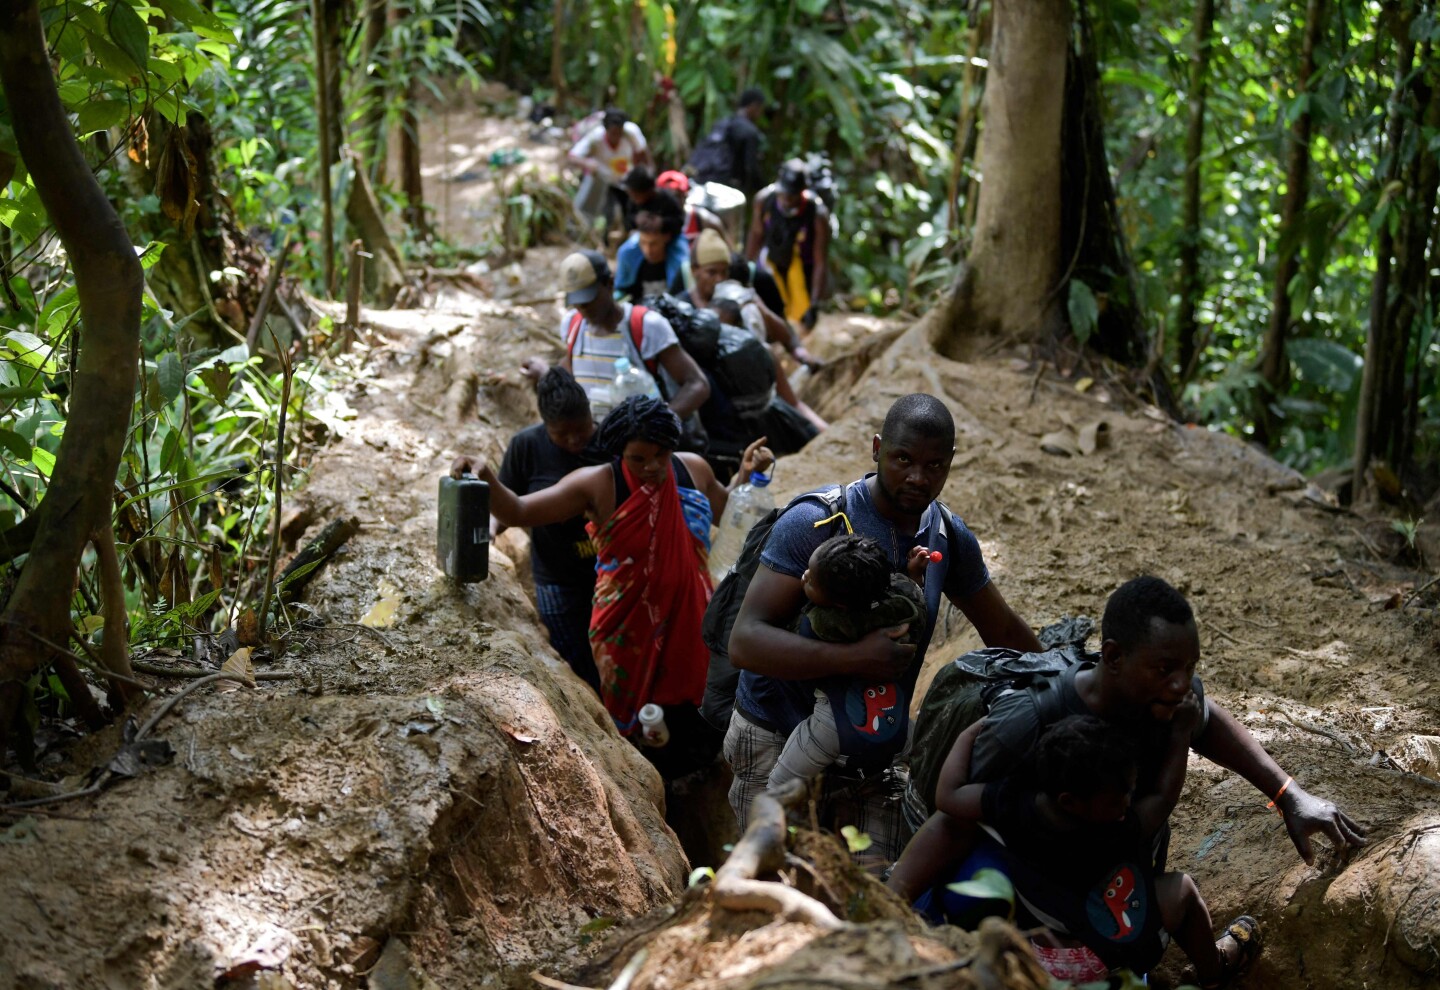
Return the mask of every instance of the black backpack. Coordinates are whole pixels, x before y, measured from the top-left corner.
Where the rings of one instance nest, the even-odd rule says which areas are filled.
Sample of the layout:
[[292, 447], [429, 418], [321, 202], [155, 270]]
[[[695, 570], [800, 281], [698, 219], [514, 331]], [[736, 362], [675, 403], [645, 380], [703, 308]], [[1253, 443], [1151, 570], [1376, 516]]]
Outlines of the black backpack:
[[1039, 653], [1025, 653], [1005, 648], [984, 648], [967, 653], [940, 669], [929, 687], [913, 723], [909, 761], [910, 777], [906, 814], [917, 825], [935, 811], [935, 799], [940, 773], [958, 736], [986, 714], [994, 700], [1007, 690], [1023, 690], [1044, 680], [1046, 689], [1037, 693], [1041, 725], [1049, 725], [1064, 716], [1063, 699], [1055, 677], [1081, 661], [1095, 658], [1085, 653], [1082, 646], [1069, 645]]
[[[783, 513], [803, 501], [819, 501], [830, 517], [846, 511], [845, 485], [834, 485], [827, 488], [798, 495], [783, 507], [772, 510], [752, 526], [734, 566], [715, 590], [703, 618], [702, 638], [710, 654], [706, 688], [699, 712], [711, 726], [722, 732], [728, 728], [740, 675], [730, 662], [729, 641], [735, 620], [751, 581], [759, 565], [761, 553], [776, 522]], [[838, 519], [834, 523], [843, 529], [844, 523]]]
[[695, 148], [690, 157], [689, 166], [698, 181], [703, 182], [715, 180], [724, 181], [731, 179], [735, 167], [729, 139], [729, 133], [731, 118], [725, 118], [715, 123], [708, 135]]

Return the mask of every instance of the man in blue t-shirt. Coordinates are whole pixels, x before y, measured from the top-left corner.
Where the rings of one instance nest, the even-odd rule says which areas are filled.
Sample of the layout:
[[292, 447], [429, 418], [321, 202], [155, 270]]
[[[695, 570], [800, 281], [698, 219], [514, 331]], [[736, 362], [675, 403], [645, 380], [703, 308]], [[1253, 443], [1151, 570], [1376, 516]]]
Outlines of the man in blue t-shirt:
[[[944, 594], [971, 620], [985, 644], [1035, 652], [1042, 648], [1030, 627], [1014, 612], [991, 581], [977, 539], [952, 512], [947, 521], [934, 503], [947, 481], [955, 449], [954, 421], [947, 407], [933, 396], [913, 393], [894, 402], [871, 446], [877, 472], [846, 486], [844, 510], [855, 533], [875, 539], [889, 553], [894, 571], [904, 572], [908, 552], [917, 545], [933, 549], [945, 545], [944, 559], [932, 565], [926, 581], [927, 624], [910, 645], [897, 642], [907, 626], [878, 630], [855, 643], [836, 644], [803, 637], [790, 630], [806, 600], [801, 579], [815, 548], [844, 524], [833, 522], [816, 527], [828, 513], [820, 503], [806, 500], [784, 513], [775, 523], [735, 621], [729, 646], [732, 663], [742, 672], [723, 751], [735, 775], [729, 798], [743, 830], [754, 798], [762, 792], [788, 735], [814, 708], [814, 679], [838, 674], [862, 681], [904, 681], [913, 690]], [[854, 787], [839, 779], [844, 771], [828, 771], [834, 827], [850, 824], [871, 836], [877, 854], [892, 861], [906, 838], [895, 775], [870, 773]]]

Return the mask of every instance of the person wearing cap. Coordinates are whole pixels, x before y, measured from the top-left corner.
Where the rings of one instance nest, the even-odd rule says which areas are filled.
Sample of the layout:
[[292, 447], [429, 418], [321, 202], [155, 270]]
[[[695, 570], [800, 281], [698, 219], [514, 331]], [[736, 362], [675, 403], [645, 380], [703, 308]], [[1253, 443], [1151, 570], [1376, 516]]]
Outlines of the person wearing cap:
[[746, 251], [747, 257], [768, 267], [774, 274], [784, 305], [784, 316], [809, 329], [814, 327], [818, 315], [817, 306], [825, 291], [828, 272], [829, 214], [826, 205], [808, 189], [809, 176], [806, 164], [796, 158], [782, 165], [776, 182], [757, 195]]
[[681, 232], [684, 222], [683, 196], [659, 187], [653, 171], [644, 165], [637, 165], [625, 174], [622, 184], [627, 196], [625, 221], [627, 230], [634, 232], [638, 214], [644, 210], [659, 215], [665, 222], [667, 230], [677, 234]]
[[688, 166], [698, 182], [717, 182], [739, 189], [751, 197], [761, 185], [760, 159], [764, 139], [756, 123], [765, 110], [765, 98], [762, 90], [751, 88], [740, 93], [736, 113], [717, 122], [691, 156]]
[[[559, 333], [567, 352], [560, 362], [585, 389], [593, 402], [598, 392], [605, 395], [616, 376], [615, 363], [624, 356], [633, 367], [649, 369], [668, 397], [668, 405], [682, 420], [696, 411], [710, 395], [710, 386], [699, 366], [682, 348], [672, 326], [660, 313], [645, 309], [637, 316], [633, 303], [614, 299], [614, 279], [604, 255], [590, 249], [572, 253], [562, 261], [560, 280], [568, 310], [560, 322]], [[531, 357], [522, 367], [527, 377], [537, 380], [549, 367], [542, 359]]]
[[628, 198], [620, 184], [622, 179], [634, 166], [652, 164], [647, 141], [639, 126], [630, 121], [624, 112], [613, 108], [605, 112], [600, 123], [579, 138], [568, 154], [568, 163], [584, 172], [585, 178], [576, 199], [577, 207], [593, 201], [595, 195], [592, 190], [595, 183], [603, 183], [606, 189], [602, 210], [603, 214], [623, 216]]
[[708, 308], [716, 297], [717, 289], [724, 287], [723, 293], [741, 304], [744, 323], [762, 342], [781, 345], [798, 363], [816, 370], [823, 364], [808, 352], [788, 322], [773, 311], [755, 287], [750, 286], [749, 266], [743, 257], [730, 251], [728, 246], [716, 232], [707, 230], [700, 234], [691, 257], [691, 271], [693, 286], [682, 298], [698, 308]]

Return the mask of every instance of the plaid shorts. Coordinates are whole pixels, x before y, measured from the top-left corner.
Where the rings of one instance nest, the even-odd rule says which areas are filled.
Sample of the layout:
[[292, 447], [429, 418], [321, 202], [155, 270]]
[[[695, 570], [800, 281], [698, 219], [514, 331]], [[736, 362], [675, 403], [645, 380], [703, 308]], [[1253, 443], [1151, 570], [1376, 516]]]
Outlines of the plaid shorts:
[[[870, 837], [872, 845], [852, 855], [858, 864], [877, 872], [896, 860], [912, 834], [903, 815], [902, 799], [908, 774], [894, 765], [884, 771], [859, 778], [844, 777], [834, 773], [827, 774], [818, 809], [819, 824], [838, 833], [849, 824]], [[730, 721], [722, 751], [734, 775], [728, 797], [743, 833], [748, 824], [749, 810], [756, 797], [763, 793], [785, 743], [785, 736], [750, 722], [737, 706]]]

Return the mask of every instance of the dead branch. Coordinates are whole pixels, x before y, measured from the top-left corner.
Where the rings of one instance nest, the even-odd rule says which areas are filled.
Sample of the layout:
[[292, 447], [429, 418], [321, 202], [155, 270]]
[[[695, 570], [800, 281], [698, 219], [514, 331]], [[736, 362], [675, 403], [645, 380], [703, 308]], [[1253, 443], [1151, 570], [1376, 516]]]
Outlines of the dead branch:
[[787, 835], [786, 808], [799, 803], [809, 791], [804, 784], [797, 782], [782, 790], [779, 795], [761, 794], [753, 803], [750, 824], [726, 861], [717, 872], [710, 889], [712, 902], [716, 907], [733, 911], [765, 911], [789, 920], [806, 923], [828, 931], [842, 930], [847, 925], [818, 901], [782, 883], [756, 879], [761, 875], [778, 870], [785, 862]]
[[[360, 529], [360, 519], [351, 517], [333, 520], [286, 565], [276, 580], [282, 601], [288, 602], [296, 598], [313, 577], [321, 563], [332, 555]], [[304, 571], [311, 563], [317, 566]]]

